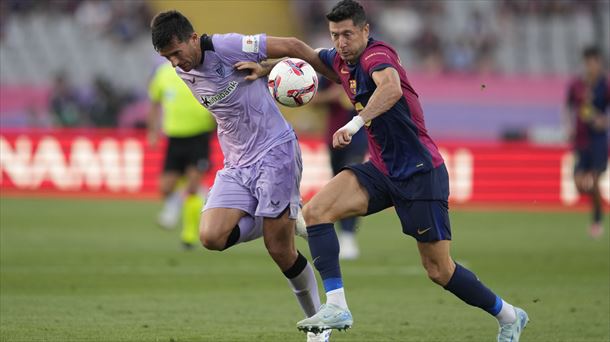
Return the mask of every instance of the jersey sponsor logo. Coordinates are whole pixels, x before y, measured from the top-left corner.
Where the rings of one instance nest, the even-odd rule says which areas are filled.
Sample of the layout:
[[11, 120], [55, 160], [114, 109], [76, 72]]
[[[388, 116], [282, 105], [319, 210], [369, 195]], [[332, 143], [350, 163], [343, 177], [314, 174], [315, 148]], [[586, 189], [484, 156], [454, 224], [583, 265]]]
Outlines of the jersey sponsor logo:
[[200, 96], [200, 99], [203, 106], [207, 108], [212, 106], [218, 102], [221, 101], [227, 97], [232, 94], [232, 92], [236, 89], [238, 85], [238, 81], [231, 81], [227, 87], [218, 93], [212, 96]]
[[246, 36], [242, 36], [242, 50], [243, 52], [252, 53], [258, 53], [259, 51], [260, 37], [259, 35], [250, 35]]

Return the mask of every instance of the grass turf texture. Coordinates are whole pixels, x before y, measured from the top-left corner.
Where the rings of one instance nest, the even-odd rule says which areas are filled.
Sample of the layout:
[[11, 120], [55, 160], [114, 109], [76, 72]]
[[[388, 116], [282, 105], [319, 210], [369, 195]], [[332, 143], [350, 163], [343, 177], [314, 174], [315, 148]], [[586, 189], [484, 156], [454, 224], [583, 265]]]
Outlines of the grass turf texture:
[[[300, 310], [282, 275], [267, 255], [261, 240], [238, 246], [221, 253], [202, 250], [184, 251], [179, 247], [178, 231], [169, 232], [158, 229], [153, 223], [159, 203], [100, 200], [11, 199], [0, 198], [0, 341], [305, 341], [305, 335], [296, 331], [295, 322], [301, 318]], [[523, 335], [523, 341], [609, 341], [609, 244], [607, 231], [602, 240], [594, 241], [586, 236], [587, 213], [459, 211], [451, 213], [454, 236], [453, 256], [474, 271], [482, 281], [507, 300], [528, 310], [531, 320]], [[403, 236], [392, 210], [364, 219], [359, 233], [362, 255], [358, 261], [343, 262], [343, 271], [350, 307], [355, 319], [354, 329], [333, 334], [333, 341], [491, 341], [495, 339], [497, 322], [481, 310], [464, 305], [451, 294], [429, 281], [420, 265], [414, 240]], [[310, 257], [305, 241], [298, 241], [299, 249]]]

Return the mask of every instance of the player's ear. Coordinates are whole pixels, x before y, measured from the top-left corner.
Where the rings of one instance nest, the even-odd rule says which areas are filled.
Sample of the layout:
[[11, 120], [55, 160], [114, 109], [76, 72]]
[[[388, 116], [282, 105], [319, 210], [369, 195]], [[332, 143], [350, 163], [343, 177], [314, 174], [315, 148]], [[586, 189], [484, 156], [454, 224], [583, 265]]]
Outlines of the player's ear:
[[364, 36], [368, 37], [370, 28], [369, 29], [369, 24], [367, 23], [366, 22], [363, 26], [363, 32]]

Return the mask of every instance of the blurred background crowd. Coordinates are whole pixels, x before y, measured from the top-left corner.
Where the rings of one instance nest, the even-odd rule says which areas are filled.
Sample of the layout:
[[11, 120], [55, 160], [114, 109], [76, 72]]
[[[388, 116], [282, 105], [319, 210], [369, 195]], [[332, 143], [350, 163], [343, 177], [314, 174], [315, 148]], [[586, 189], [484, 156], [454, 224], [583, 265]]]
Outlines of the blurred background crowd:
[[[146, 96], [147, 82], [155, 66], [160, 63], [151, 46], [148, 24], [155, 12], [178, 3], [169, 1], [25, 0], [2, 0], [0, 4], [0, 85], [1, 92], [0, 119], [3, 127], [144, 127], [148, 101]], [[598, 44], [606, 55], [610, 50], [610, 2], [605, 0], [564, 0], [542, 1], [490, 0], [377, 0], [362, 2], [366, 8], [374, 37], [389, 42], [398, 48], [403, 64], [409, 73], [439, 77], [440, 82], [461, 77], [517, 78], [521, 84], [539, 77], [564, 79], [578, 71], [582, 48], [593, 43]], [[327, 47], [331, 44], [324, 15], [334, 5], [334, 1], [310, 0], [277, 1], [190, 1], [186, 5], [198, 31], [211, 33], [236, 31], [242, 33], [266, 32], [271, 35], [295, 35], [316, 47]], [[297, 130], [313, 133], [323, 130], [317, 116], [289, 115]], [[285, 17], [283, 21], [274, 20], [277, 15], [267, 17], [255, 24], [247, 25], [253, 18], [264, 16], [271, 6]], [[435, 115], [444, 109], [432, 102], [428, 116], [434, 127]], [[541, 109], [541, 117], [547, 117], [560, 115], [556, 109]], [[225, 26], [216, 24], [219, 18], [226, 22]], [[495, 131], [491, 135], [498, 137], [503, 133]], [[443, 135], [442, 126], [438, 134]]]
[[[610, 27], [608, 21], [609, 2], [605, 1], [588, 1], [568, 0], [534, 1], [501, 0], [483, 1], [438, 1], [389, 0], [385, 1], [364, 1], [374, 37], [391, 42], [397, 48], [403, 60], [409, 61], [409, 67], [432, 72], [485, 73], [491, 72], [508, 73], [552, 74], [570, 72], [579, 62], [579, 52], [584, 45], [594, 42], [608, 42]], [[335, 2], [319, 0], [315, 1], [293, 1], [300, 20], [301, 30], [324, 46], [328, 40], [327, 23], [324, 16], [332, 7]]]

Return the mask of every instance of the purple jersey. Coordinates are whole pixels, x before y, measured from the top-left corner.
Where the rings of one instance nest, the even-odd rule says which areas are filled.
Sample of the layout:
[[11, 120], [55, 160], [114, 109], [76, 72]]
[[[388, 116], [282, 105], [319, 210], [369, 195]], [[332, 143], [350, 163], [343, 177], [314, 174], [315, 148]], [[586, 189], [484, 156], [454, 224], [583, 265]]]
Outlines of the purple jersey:
[[255, 162], [271, 148], [296, 138], [292, 129], [281, 114], [268, 90], [266, 79], [260, 78], [254, 81], [248, 81], [243, 78], [250, 72], [236, 70], [233, 65], [240, 61], [251, 61], [258, 62], [266, 59], [266, 34], [249, 36], [232, 33], [228, 34], [201, 35], [202, 63], [187, 73], [177, 66], [176, 71], [185, 82], [202, 105], [211, 111], [217, 122], [217, 134], [225, 160], [225, 167], [247, 166]]

